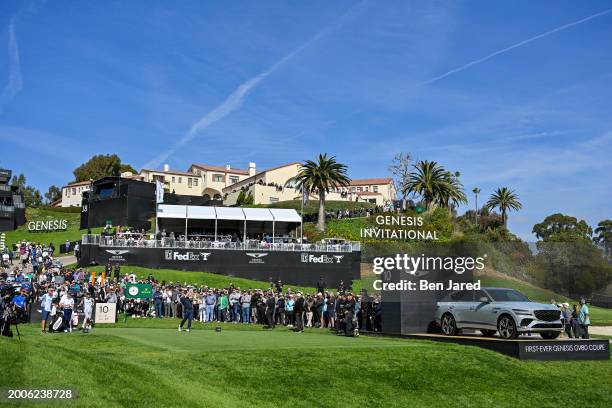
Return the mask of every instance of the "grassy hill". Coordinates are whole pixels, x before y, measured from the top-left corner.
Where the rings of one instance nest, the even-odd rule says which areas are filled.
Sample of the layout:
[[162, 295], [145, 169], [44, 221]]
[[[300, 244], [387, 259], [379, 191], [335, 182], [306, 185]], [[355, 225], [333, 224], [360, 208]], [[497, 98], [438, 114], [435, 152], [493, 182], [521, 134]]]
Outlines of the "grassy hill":
[[[10, 247], [15, 243], [23, 241], [29, 242], [40, 243], [46, 245], [53, 243], [56, 249], [56, 255], [59, 250], [59, 245], [65, 243], [66, 240], [75, 241], [80, 240], [82, 236], [87, 230], [80, 230], [80, 208], [50, 208], [44, 207], [42, 208], [28, 208], [26, 211], [26, 224], [14, 231], [6, 232], [6, 244]], [[30, 232], [27, 228], [27, 223], [31, 221], [47, 221], [57, 219], [63, 219], [67, 220], [67, 228], [65, 231], [50, 232]], [[91, 230], [98, 233], [101, 228], [96, 228]]]
[[[91, 334], [40, 334], [36, 326], [21, 326], [22, 340], [0, 338], [0, 357], [11, 374], [3, 376], [2, 386], [8, 388], [74, 389], [79, 397], [69, 405], [77, 407], [122, 407], [171, 406], [194, 407], [291, 407], [336, 406], [434, 407], [531, 406], [536, 400], [538, 407], [555, 407], [574, 403], [579, 389], [581, 405], [603, 407], [612, 405], [612, 361], [523, 362], [480, 348], [412, 340], [366, 337], [351, 338], [334, 336], [326, 330], [308, 329], [299, 335], [281, 327], [272, 331], [223, 323], [221, 332], [215, 332], [213, 327], [196, 323], [191, 333], [177, 333], [177, 319], [149, 320], [129, 320], [127, 328], [96, 327]], [[13, 406], [37, 406], [41, 404], [18, 403]], [[569, 377], [572, 387], [558, 386], [567, 383]]]

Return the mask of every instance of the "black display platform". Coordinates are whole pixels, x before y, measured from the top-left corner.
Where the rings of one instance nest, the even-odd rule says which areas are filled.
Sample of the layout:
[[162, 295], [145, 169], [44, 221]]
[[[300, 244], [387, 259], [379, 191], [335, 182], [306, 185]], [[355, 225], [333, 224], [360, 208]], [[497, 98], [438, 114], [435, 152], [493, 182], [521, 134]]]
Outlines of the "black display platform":
[[[544, 340], [540, 338], [535, 334], [531, 337], [523, 337], [513, 340], [506, 340], [494, 337], [492, 338], [473, 335], [449, 336], [438, 334], [415, 333], [404, 335], [393, 335], [397, 337], [457, 344], [484, 348], [504, 354], [522, 360], [558, 361], [569, 360], [610, 360], [609, 340], [595, 339], [578, 339]], [[365, 332], [364, 335], [376, 335], [385, 336], [383, 334]]]

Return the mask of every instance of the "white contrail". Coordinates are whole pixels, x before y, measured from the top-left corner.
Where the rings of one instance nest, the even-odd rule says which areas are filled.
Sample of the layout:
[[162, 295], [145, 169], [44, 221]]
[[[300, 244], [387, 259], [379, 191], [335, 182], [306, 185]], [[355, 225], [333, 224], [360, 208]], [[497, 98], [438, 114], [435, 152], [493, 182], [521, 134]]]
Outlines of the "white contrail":
[[22, 88], [23, 84], [20, 67], [19, 49], [15, 33], [15, 19], [13, 18], [10, 22], [8, 32], [8, 43], [9, 65], [9, 72], [8, 83], [0, 95], [0, 114], [1, 114], [6, 103], [10, 101]]
[[172, 147], [144, 165], [143, 168], [155, 168], [165, 161], [180, 148], [195, 138], [200, 133], [216, 122], [222, 119], [239, 108], [247, 97], [250, 91], [254, 89], [259, 83], [274, 72], [291, 59], [308, 47], [332, 31], [341, 26], [348, 17], [352, 15], [355, 10], [365, 5], [367, 1], [363, 1], [350, 9], [333, 22], [328, 25], [307, 41], [286, 55], [263, 72], [249, 79], [240, 85], [219, 105], [207, 113], [191, 126], [188, 132], [181, 137]]
[[551, 30], [535, 36], [494, 52], [483, 57], [465, 64], [459, 67], [446, 72], [440, 75], [430, 79], [424, 82], [423, 85], [427, 85], [447, 77], [451, 75], [465, 70], [473, 66], [486, 61], [496, 56], [530, 43], [571, 27], [575, 26], [599, 17], [603, 16], [612, 12], [612, 8], [611, 8], [570, 23], [558, 27]]

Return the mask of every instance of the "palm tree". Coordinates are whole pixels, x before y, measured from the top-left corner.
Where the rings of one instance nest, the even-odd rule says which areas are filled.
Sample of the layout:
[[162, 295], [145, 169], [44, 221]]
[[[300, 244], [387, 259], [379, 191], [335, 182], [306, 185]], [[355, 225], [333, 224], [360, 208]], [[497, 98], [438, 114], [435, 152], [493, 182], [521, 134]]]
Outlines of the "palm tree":
[[467, 197], [464, 192], [462, 183], [459, 180], [460, 172], [450, 173], [452, 172], [445, 172], [444, 182], [440, 186], [437, 199], [438, 204], [448, 209], [450, 214], [452, 214], [452, 210], [460, 204], [467, 202]]
[[435, 201], [440, 195], [441, 188], [445, 184], [446, 170], [435, 161], [419, 161], [413, 166], [416, 171], [410, 173], [407, 181], [403, 187], [403, 194], [417, 194], [421, 196], [425, 202], [426, 209], [429, 209]]
[[471, 191], [474, 193], [475, 197], [475, 223], [478, 224], [478, 193], [479, 195], [481, 191], [482, 190], [477, 187], [476, 187]]
[[403, 187], [403, 192], [418, 195], [422, 197], [428, 210], [435, 204], [443, 206], [451, 210], [451, 203], [456, 206], [467, 201], [462, 185], [459, 180], [460, 172], [452, 173], [447, 171], [435, 161], [420, 161], [412, 167], [416, 170], [410, 173], [407, 181]]
[[490, 197], [485, 206], [490, 210], [497, 208], [500, 210], [504, 226], [507, 226], [507, 211], [512, 210], [517, 211], [523, 207], [519, 200], [518, 195], [514, 191], [509, 189], [506, 187], [501, 187], [496, 190]]
[[330, 190], [342, 187], [347, 187], [350, 183], [350, 179], [346, 174], [347, 166], [337, 162], [335, 156], [328, 157], [326, 153], [319, 155], [317, 161], [307, 160], [300, 169], [296, 178], [298, 188], [304, 189], [307, 193], [317, 192], [319, 197], [319, 206], [317, 228], [320, 232], [325, 230], [325, 196]]
[[608, 219], [598, 223], [598, 226], [595, 230], [595, 234], [597, 234], [593, 239], [595, 243], [601, 246], [604, 250], [607, 256], [612, 258], [612, 220]]

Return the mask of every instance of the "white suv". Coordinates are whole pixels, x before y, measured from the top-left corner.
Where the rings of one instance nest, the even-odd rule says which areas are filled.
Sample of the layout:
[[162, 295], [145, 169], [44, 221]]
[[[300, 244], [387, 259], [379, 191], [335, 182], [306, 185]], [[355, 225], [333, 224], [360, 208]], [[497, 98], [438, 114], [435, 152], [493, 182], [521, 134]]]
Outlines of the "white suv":
[[458, 334], [461, 329], [467, 328], [480, 330], [484, 336], [493, 336], [497, 331], [502, 339], [515, 339], [519, 334], [537, 332], [545, 339], [556, 339], [564, 329], [560, 319], [560, 310], [554, 305], [533, 302], [516, 290], [505, 288], [495, 288], [491, 287], [473, 291], [462, 291], [452, 292], [436, 304], [435, 317], [436, 322], [441, 328], [443, 333], [450, 336]]

